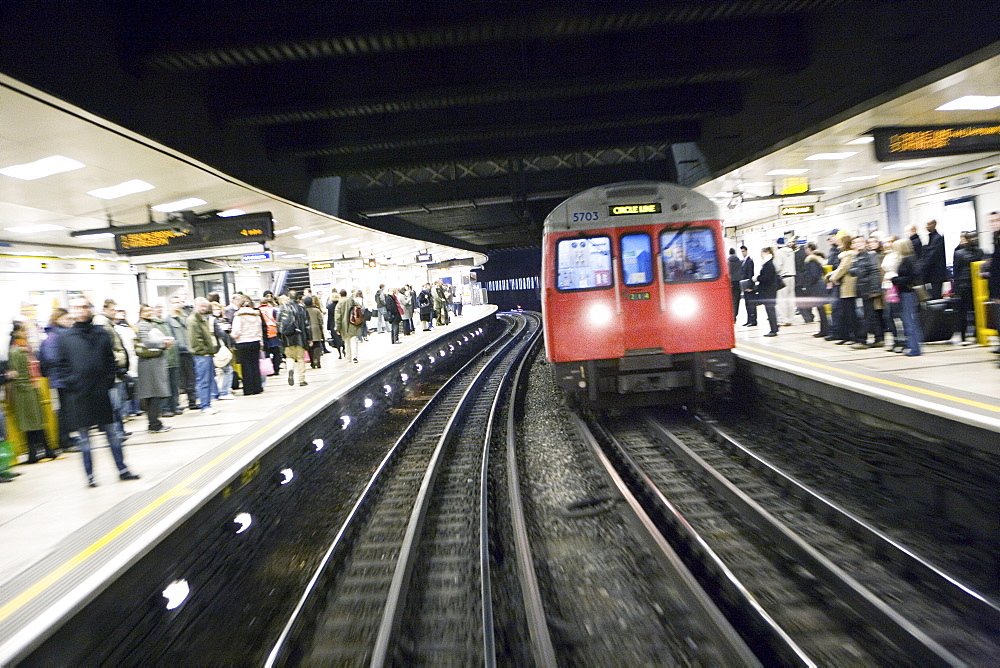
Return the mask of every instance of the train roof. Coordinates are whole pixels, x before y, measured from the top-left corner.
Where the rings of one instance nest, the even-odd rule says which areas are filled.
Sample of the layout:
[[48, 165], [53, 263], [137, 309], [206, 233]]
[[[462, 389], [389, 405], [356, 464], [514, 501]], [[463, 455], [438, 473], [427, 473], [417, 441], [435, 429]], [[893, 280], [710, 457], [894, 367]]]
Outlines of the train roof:
[[[716, 220], [720, 218], [717, 207], [710, 199], [686, 187], [674, 183], [653, 181], [627, 181], [594, 187], [573, 195], [553, 209], [544, 221], [544, 230], [546, 234], [559, 231], [568, 231], [642, 224], [645, 216], [625, 215], [613, 218], [608, 214], [611, 206], [639, 205], [659, 203], [661, 211], [656, 214], [656, 223], [671, 223], [701, 220]], [[570, 214], [595, 210], [600, 216], [598, 223], [593, 218], [583, 216], [575, 217]]]

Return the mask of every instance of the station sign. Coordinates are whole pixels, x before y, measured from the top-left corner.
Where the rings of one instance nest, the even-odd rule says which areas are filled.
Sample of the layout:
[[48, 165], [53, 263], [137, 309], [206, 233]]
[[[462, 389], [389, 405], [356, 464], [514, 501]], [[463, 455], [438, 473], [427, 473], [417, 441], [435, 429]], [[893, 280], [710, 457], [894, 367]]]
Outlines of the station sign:
[[270, 251], [265, 251], [267, 252], [253, 253], [243, 255], [241, 259], [244, 262], [255, 262], [270, 261], [274, 258]]
[[415, 263], [428, 263], [433, 262], [432, 254], [428, 253], [418, 253], [415, 258]]
[[778, 211], [780, 217], [784, 218], [813, 215], [821, 214], [823, 211], [823, 205], [820, 203], [813, 203], [809, 204], [789, 205], [780, 205]]
[[163, 229], [159, 230], [120, 234], [115, 237], [116, 251], [121, 255], [132, 256], [198, 249], [237, 244], [269, 241], [274, 238], [272, 217], [270, 212], [261, 212], [223, 218], [215, 217], [174, 224], [164, 224]]
[[309, 266], [310, 270], [323, 270], [332, 269], [334, 265], [333, 261], [318, 261], [314, 262], [311, 262]]
[[923, 126], [877, 127], [872, 130], [877, 161], [884, 162], [933, 157], [1000, 151], [1000, 122], [972, 124]]
[[614, 216], [630, 215], [649, 214], [662, 213], [661, 203], [656, 203], [648, 203], [620, 205], [609, 206], [609, 215]]

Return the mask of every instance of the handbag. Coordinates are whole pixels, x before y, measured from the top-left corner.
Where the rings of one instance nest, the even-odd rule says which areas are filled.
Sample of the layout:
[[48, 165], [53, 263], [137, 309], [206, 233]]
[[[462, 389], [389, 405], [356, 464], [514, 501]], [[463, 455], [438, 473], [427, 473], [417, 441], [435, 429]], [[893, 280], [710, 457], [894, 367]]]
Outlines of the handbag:
[[263, 355], [258, 360], [260, 374], [262, 377], [274, 375], [274, 369], [271, 357]]
[[928, 301], [930, 297], [928, 292], [923, 284], [916, 284], [912, 286], [912, 290], [917, 298], [918, 302], [924, 302]]
[[890, 285], [885, 291], [885, 298], [887, 303], [900, 303], [900, 299], [898, 289], [895, 285]]
[[164, 353], [163, 349], [148, 348], [142, 344], [141, 340], [137, 339], [134, 345], [134, 349], [137, 357], [144, 359], [149, 359], [161, 357]]
[[230, 364], [233, 358], [233, 353], [227, 346], [221, 345], [218, 351], [213, 356], [213, 363], [216, 368], [220, 369], [225, 367]]
[[1000, 301], [990, 301], [985, 303], [986, 327], [989, 329], [1000, 330]]

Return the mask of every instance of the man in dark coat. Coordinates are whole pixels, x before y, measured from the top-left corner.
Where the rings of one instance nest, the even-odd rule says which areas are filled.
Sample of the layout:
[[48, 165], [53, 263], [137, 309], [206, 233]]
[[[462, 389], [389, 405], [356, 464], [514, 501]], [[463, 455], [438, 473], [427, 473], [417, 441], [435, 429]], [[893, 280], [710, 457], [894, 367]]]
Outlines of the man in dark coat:
[[923, 250], [920, 264], [922, 280], [929, 285], [928, 294], [931, 299], [940, 299], [942, 295], [942, 286], [948, 277], [945, 245], [943, 236], [936, 231], [936, 220], [930, 220], [926, 225], [928, 233], [928, 241]]
[[741, 293], [740, 282], [742, 274], [742, 263], [736, 253], [735, 248], [729, 248], [728, 267], [730, 282], [733, 307], [733, 318], [734, 324], [737, 320], [739, 304]]
[[[757, 307], [758, 303], [755, 299], [755, 289], [744, 290], [744, 300], [747, 313], [747, 321], [743, 326], [757, 326]], [[753, 259], [749, 255], [747, 247], [741, 245], [741, 251], [743, 258], [741, 279], [754, 280], [754, 264]]]
[[76, 443], [82, 454], [89, 487], [97, 487], [93, 471], [89, 433], [92, 426], [99, 426], [107, 437], [121, 480], [134, 480], [140, 477], [131, 472], [125, 464], [120, 433], [114, 422], [114, 414], [109, 393], [115, 383], [116, 367], [111, 338], [104, 328], [93, 323], [94, 307], [84, 296], [71, 298], [70, 313], [76, 322], [58, 341], [57, 363], [63, 371], [67, 396], [67, 428], [76, 431]]

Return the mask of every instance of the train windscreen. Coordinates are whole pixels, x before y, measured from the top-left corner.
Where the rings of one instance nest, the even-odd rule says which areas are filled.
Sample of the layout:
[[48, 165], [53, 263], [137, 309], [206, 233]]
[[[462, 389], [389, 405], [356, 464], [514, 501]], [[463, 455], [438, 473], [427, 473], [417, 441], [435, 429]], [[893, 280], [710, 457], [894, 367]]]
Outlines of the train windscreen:
[[718, 279], [720, 275], [713, 230], [709, 228], [682, 228], [664, 230], [660, 235], [660, 245], [662, 257], [662, 268], [664, 281], [669, 283], [712, 280]]
[[563, 239], [557, 243], [557, 258], [556, 262], [557, 280], [557, 288], [561, 291], [581, 290], [608, 287], [612, 285], [611, 242], [609, 236]]

